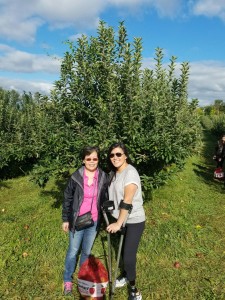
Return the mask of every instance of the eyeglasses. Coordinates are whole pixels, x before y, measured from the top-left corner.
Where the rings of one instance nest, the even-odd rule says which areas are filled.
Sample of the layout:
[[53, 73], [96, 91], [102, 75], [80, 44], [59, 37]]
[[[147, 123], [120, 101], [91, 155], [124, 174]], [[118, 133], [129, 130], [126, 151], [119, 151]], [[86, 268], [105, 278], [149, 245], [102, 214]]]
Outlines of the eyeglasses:
[[108, 156], [111, 158], [115, 157], [113, 156], [120, 157], [125, 153], [121, 153], [117, 152], [119, 153], [112, 153]]
[[98, 158], [87, 158], [84, 160], [89, 161], [93, 161], [97, 162], [98, 160]]

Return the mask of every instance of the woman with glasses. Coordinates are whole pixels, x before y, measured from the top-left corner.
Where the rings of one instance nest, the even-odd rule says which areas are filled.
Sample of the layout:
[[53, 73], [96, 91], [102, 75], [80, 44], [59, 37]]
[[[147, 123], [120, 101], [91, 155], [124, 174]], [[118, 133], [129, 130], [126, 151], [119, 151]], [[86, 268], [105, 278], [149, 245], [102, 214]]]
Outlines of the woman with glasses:
[[[62, 210], [62, 218], [63, 222], [62, 227], [63, 231], [69, 233], [69, 245], [65, 261], [64, 280], [64, 294], [67, 295], [72, 293], [72, 277], [75, 270], [78, 252], [81, 247], [81, 252], [79, 266], [89, 257], [96, 235], [99, 225], [101, 206], [103, 201], [107, 200], [108, 190], [107, 192], [108, 183], [106, 174], [98, 167], [99, 155], [99, 147], [85, 147], [82, 152], [82, 156], [83, 166], [81, 167], [72, 174], [64, 193], [64, 200]], [[81, 229], [77, 227], [78, 218], [89, 212], [90, 212], [91, 218], [91, 227]]]
[[[126, 146], [122, 143], [116, 143], [111, 145], [108, 152], [108, 162], [111, 172], [109, 187], [109, 200], [114, 200], [115, 208], [111, 215], [115, 218], [115, 222], [106, 227], [108, 232], [115, 233], [120, 230], [121, 226], [126, 222], [126, 230], [124, 240], [122, 257], [123, 259], [123, 271], [116, 281], [116, 287], [121, 287], [128, 283], [129, 283], [129, 300], [141, 300], [142, 298], [141, 294], [136, 287], [136, 257], [139, 244], [145, 225], [145, 214], [143, 206], [141, 183], [139, 175], [136, 169], [132, 166]], [[128, 211], [132, 208], [130, 215]]]

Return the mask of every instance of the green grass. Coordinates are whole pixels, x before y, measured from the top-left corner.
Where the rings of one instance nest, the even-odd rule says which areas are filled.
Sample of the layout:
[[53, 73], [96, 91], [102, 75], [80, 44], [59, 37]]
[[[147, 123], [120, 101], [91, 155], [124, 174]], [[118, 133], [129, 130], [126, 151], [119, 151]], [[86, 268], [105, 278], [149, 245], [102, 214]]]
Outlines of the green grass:
[[[207, 135], [204, 140], [201, 154], [188, 159], [184, 170], [169, 180], [166, 185], [153, 192], [151, 201], [145, 201], [145, 208], [147, 217], [146, 228], [139, 248], [137, 270], [137, 283], [143, 295], [143, 300], [149, 299], [160, 300], [214, 300], [225, 299], [225, 190], [222, 183], [213, 181], [212, 176], [214, 165], [211, 159], [213, 143]], [[65, 299], [62, 295], [62, 278], [65, 255], [68, 243], [67, 236], [61, 230], [61, 203], [63, 187], [63, 182], [50, 182], [44, 191], [40, 190], [30, 182], [28, 177], [24, 177], [6, 181], [0, 183], [1, 250], [0, 257], [1, 282], [0, 287], [0, 299]], [[94, 244], [93, 253], [105, 263], [105, 253], [107, 249], [106, 233], [102, 231]], [[116, 289], [115, 299], [127, 299], [127, 288]], [[174, 261], [179, 261], [180, 267], [174, 268]], [[74, 294], [75, 298], [80, 299], [75, 289]]]

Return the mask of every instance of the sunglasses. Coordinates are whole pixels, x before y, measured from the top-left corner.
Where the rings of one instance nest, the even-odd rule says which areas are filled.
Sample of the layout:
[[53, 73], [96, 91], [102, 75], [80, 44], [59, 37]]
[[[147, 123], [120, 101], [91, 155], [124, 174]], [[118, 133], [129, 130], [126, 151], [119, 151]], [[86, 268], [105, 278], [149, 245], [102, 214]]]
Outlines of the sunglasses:
[[98, 160], [98, 158], [87, 158], [84, 160], [91, 162], [89, 161], [93, 161], [97, 162]]
[[119, 153], [112, 153], [108, 156], [111, 158], [115, 157], [113, 156], [120, 157], [125, 153], [121, 153], [117, 152]]

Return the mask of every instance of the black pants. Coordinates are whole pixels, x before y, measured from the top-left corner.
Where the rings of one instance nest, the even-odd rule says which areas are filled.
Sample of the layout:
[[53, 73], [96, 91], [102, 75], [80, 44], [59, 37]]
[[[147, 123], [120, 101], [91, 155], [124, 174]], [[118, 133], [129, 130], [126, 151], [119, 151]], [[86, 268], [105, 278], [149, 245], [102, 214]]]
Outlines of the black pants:
[[223, 165], [225, 157], [224, 157], [222, 158], [221, 158], [220, 162], [218, 158], [217, 161], [217, 168], [220, 168], [218, 167], [223, 168]]
[[134, 281], [136, 278], [136, 258], [137, 252], [141, 237], [145, 227], [145, 222], [140, 222], [142, 223], [130, 224], [126, 224], [126, 231], [124, 239], [123, 249], [123, 253], [122, 258], [123, 258], [124, 270], [126, 274], [128, 281]]

